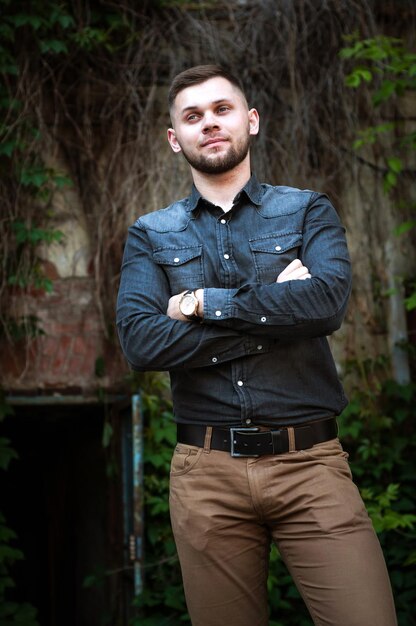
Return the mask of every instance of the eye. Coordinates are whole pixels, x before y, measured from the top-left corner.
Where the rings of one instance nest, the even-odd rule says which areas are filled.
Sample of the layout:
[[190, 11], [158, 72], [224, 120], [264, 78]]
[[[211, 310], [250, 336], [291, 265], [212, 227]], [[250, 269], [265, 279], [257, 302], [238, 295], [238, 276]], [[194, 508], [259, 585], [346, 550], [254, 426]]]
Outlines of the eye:
[[220, 105], [222, 106], [218, 107], [218, 113], [224, 113], [229, 111], [230, 109], [231, 108], [227, 105]]
[[188, 122], [192, 122], [197, 120], [198, 118], [198, 114], [194, 113], [190, 113], [186, 118], [187, 123]]

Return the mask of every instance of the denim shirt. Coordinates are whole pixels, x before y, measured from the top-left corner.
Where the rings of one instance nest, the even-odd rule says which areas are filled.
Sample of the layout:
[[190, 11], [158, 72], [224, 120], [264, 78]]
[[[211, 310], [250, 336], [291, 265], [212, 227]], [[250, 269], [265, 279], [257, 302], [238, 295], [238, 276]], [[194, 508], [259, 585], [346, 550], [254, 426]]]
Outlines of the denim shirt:
[[[337, 374], [326, 336], [338, 329], [345, 313], [351, 286], [350, 264], [344, 231], [336, 212], [326, 195], [308, 190], [262, 184], [253, 176], [235, 199], [229, 213], [203, 199], [194, 186], [190, 196], [163, 209], [140, 217], [130, 228], [124, 254], [117, 308], [117, 322], [121, 347], [133, 370], [166, 370], [170, 372], [175, 419], [179, 422], [218, 425], [288, 425], [306, 422], [339, 414], [347, 402]], [[204, 288], [203, 321], [176, 321], [166, 315], [169, 298], [185, 290]], [[276, 283], [278, 274], [296, 257], [308, 268], [313, 278]]]

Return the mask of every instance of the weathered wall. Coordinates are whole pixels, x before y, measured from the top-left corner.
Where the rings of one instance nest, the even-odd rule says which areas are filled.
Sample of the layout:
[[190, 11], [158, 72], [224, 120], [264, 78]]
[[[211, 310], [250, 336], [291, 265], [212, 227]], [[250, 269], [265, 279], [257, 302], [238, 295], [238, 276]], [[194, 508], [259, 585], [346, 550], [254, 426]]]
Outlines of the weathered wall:
[[[21, 391], [38, 390], [75, 390], [90, 391], [100, 388], [113, 389], [122, 386], [128, 369], [115, 341], [105, 336], [92, 269], [94, 261], [87, 228], [75, 192], [70, 190], [57, 199], [55, 206], [55, 226], [64, 232], [64, 240], [40, 251], [44, 261], [45, 273], [54, 280], [54, 291], [49, 295], [35, 290], [22, 298], [19, 292], [15, 292], [13, 307], [21, 310], [26, 315], [36, 315], [45, 334], [29, 342], [28, 346], [14, 347], [5, 344], [0, 359], [4, 383], [7, 388]], [[381, 290], [389, 288], [389, 276], [401, 276], [414, 253], [409, 238], [398, 238], [391, 234], [402, 218], [381, 191], [380, 181], [371, 170], [350, 162], [347, 168], [349, 172], [336, 204], [346, 228], [353, 263], [354, 281], [353, 293], [344, 326], [330, 340], [340, 373], [346, 360], [350, 358], [373, 358], [389, 352], [389, 332], [398, 320], [392, 320], [391, 299], [380, 295]], [[190, 180], [186, 168], [168, 149], [160, 144], [156, 153], [162, 158], [170, 186], [169, 192], [173, 200], [185, 194]], [[141, 213], [157, 206], [157, 197], [152, 189], [140, 206], [132, 207], [131, 222]], [[102, 375], [97, 378], [96, 369], [97, 359], [104, 363]]]
[[56, 275], [56, 267], [50, 262], [49, 271], [55, 275], [53, 292], [49, 294], [34, 291], [22, 298], [17, 291], [13, 298], [19, 300], [17, 306], [24, 309], [27, 315], [37, 315], [39, 324], [45, 334], [29, 341], [12, 345], [6, 341], [3, 343], [0, 359], [3, 387], [16, 392], [28, 392], [95, 393], [100, 389], [115, 390], [123, 387], [123, 378], [127, 372], [127, 368], [118, 350], [105, 338], [98, 310], [94, 299], [95, 289], [94, 280], [90, 277], [71, 276], [64, 278]]
[[[335, 56], [342, 45], [343, 28], [352, 33], [357, 12], [354, 3], [330, 3], [322, 6], [319, 21], [308, 3], [298, 3], [299, 14], [274, 10], [272, 4], [230, 3], [227, 11], [209, 21], [205, 14], [199, 18], [197, 10], [174, 13], [169, 17], [169, 42], [158, 15], [151, 25], [154, 38], [162, 45], [150, 47], [156, 61], [145, 65], [140, 56], [147, 48], [130, 51], [117, 74], [100, 75], [101, 68], [86, 65], [75, 83], [72, 74], [56, 86], [56, 101], [50, 90], [39, 99], [45, 119], [45, 162], [74, 179], [74, 187], [54, 194], [52, 226], [64, 232], [64, 241], [39, 250], [47, 275], [54, 279], [54, 291], [49, 295], [32, 290], [27, 294], [13, 290], [11, 304], [14, 316], [36, 315], [45, 334], [13, 347], [4, 339], [0, 347], [1, 380], [5, 388], [21, 392], [80, 389], [87, 392], [123, 387], [128, 370], [117, 344], [114, 323], [114, 301], [118, 278], [115, 273], [126, 228], [138, 215], [151, 211], [187, 194], [191, 180], [186, 164], [169, 150], [165, 130], [169, 122], [165, 106], [167, 73], [178, 64], [219, 61], [233, 53], [239, 61], [246, 56], [245, 38], [250, 31], [256, 52], [246, 62], [251, 105], [261, 104], [261, 133], [254, 144], [254, 168], [260, 180], [328, 192], [345, 223], [353, 263], [354, 286], [345, 326], [330, 339], [340, 373], [344, 374], [346, 360], [374, 359], [381, 355], [391, 355], [395, 372], [403, 370], [403, 353], [395, 344], [406, 335], [406, 319], [399, 279], [412, 274], [416, 258], [411, 236], [394, 237], [393, 230], [405, 217], [381, 191], [383, 159], [371, 150], [363, 154], [369, 165], [357, 161], [351, 149], [352, 138], [339, 137], [333, 128], [345, 128], [345, 116], [358, 125], [359, 105], [350, 106], [354, 96], [338, 101], [336, 91], [344, 83], [344, 73]], [[411, 120], [416, 102], [413, 96], [406, 95], [397, 113]], [[389, 2], [379, 16], [386, 32], [398, 33], [393, 25], [385, 29], [392, 15]], [[361, 17], [372, 15], [369, 33], [376, 32], [371, 5], [363, 2]], [[238, 16], [241, 10], [241, 29], [237, 18], [227, 23], [224, 15]], [[148, 78], [160, 74], [162, 86]], [[302, 66], [309, 67], [311, 76], [302, 75]], [[257, 29], [245, 30], [256, 19]], [[308, 31], [305, 15], [310, 17], [312, 25]], [[401, 31], [407, 14], [403, 8]], [[339, 151], [346, 155], [340, 166]], [[340, 123], [334, 110], [339, 106]], [[325, 117], [328, 109], [332, 113], [329, 121]], [[344, 26], [342, 16], [351, 20]], [[335, 75], [328, 74], [336, 64]], [[330, 172], [333, 161], [337, 171]]]

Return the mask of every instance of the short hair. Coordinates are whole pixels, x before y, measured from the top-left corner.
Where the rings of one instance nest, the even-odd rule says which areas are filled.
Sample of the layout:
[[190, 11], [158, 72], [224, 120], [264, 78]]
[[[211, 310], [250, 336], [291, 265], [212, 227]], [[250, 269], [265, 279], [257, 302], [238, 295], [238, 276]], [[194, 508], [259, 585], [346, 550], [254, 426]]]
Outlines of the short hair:
[[200, 84], [212, 78], [218, 77], [222, 77], [226, 79], [240, 91], [245, 98], [244, 90], [238, 78], [222, 66], [210, 64], [211, 65], [200, 65], [192, 67], [176, 75], [171, 84], [168, 94], [168, 100], [169, 110], [171, 110], [178, 94], [183, 90], [191, 86]]

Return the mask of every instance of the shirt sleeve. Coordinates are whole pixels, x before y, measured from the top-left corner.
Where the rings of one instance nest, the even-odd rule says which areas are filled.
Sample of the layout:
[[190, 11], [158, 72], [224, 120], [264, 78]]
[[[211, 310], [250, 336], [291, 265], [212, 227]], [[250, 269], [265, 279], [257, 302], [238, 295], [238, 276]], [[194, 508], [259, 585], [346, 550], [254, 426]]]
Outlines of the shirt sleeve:
[[[127, 360], [132, 368], [139, 371], [152, 370], [168, 370], [212, 366], [247, 355], [259, 354], [258, 341], [255, 336], [229, 327], [223, 328], [202, 324], [198, 321], [184, 322], [170, 319], [166, 314], [170, 295], [168, 281], [163, 269], [153, 261], [153, 255], [146, 231], [137, 223], [129, 229], [124, 253], [117, 304], [117, 328], [122, 349]], [[267, 342], [262, 339], [262, 353], [269, 351], [273, 341]]]
[[206, 324], [229, 327], [240, 331], [278, 338], [305, 338], [329, 335], [340, 327], [347, 307], [351, 286], [351, 267], [344, 229], [333, 206], [325, 195], [314, 193], [305, 214], [302, 244], [299, 253], [299, 258], [308, 269], [313, 278], [302, 280], [294, 280], [281, 283], [266, 284], [256, 283], [246, 284], [237, 289], [227, 289], [209, 288], [204, 290], [204, 320]]

